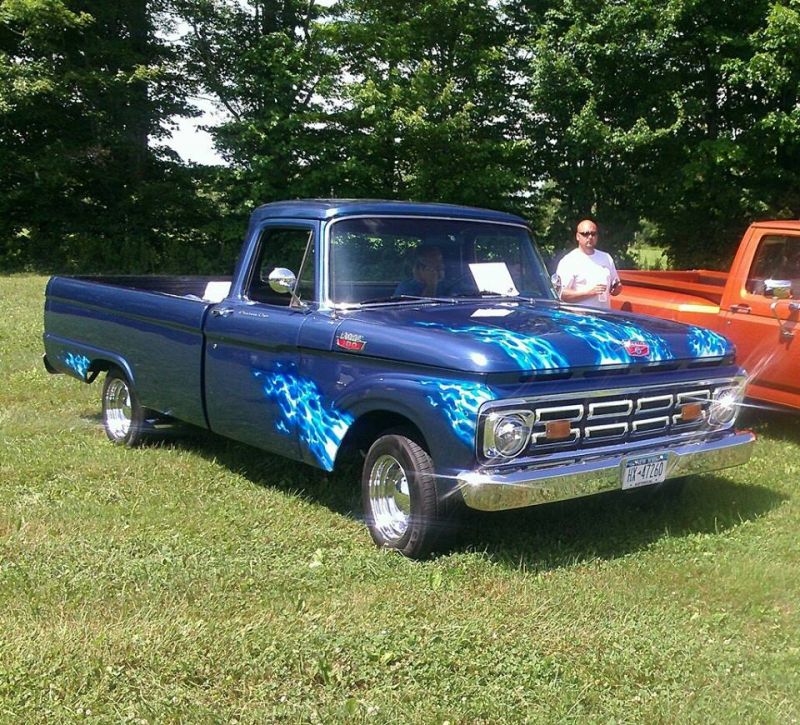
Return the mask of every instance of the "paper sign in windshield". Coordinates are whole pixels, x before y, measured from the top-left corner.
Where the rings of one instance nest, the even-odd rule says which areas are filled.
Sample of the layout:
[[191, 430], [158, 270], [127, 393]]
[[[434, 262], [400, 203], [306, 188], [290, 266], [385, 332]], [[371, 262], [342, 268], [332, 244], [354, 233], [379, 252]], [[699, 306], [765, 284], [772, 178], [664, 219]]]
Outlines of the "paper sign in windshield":
[[469, 265], [473, 277], [478, 288], [479, 292], [509, 296], [516, 296], [519, 294], [507, 266], [503, 261], [498, 263], [473, 263]]

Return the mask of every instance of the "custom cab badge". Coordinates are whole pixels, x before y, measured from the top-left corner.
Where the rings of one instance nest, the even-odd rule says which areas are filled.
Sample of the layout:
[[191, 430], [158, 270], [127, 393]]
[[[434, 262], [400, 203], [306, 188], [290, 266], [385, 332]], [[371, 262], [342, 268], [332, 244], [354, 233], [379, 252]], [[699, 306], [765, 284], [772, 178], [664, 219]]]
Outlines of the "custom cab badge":
[[366, 339], [361, 335], [345, 332], [341, 332], [336, 337], [336, 346], [342, 349], [355, 352], [359, 352], [363, 351], [366, 345]]
[[645, 357], [649, 355], [650, 351], [649, 344], [643, 342], [632, 340], [623, 341], [623, 347], [630, 356], [635, 357]]

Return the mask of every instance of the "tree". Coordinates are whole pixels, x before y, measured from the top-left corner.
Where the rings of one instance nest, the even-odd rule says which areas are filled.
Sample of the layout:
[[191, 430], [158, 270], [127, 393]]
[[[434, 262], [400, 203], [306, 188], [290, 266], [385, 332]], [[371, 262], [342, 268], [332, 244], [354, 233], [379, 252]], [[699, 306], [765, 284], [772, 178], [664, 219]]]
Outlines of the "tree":
[[0, 263], [7, 267], [96, 270], [159, 269], [174, 252], [175, 236], [192, 205], [192, 180], [165, 150], [149, 145], [166, 134], [165, 121], [175, 114], [186, 112], [181, 81], [171, 69], [171, 51], [155, 35], [155, 19], [162, 8], [144, 0], [110, 4], [101, 0], [5, 0], [0, 7], [0, 144], [4, 150], [0, 162], [0, 185], [5, 191], [0, 198]]
[[254, 1], [245, 3], [228, 0], [193, 0], [175, 3], [179, 13], [190, 29], [182, 39], [186, 60], [186, 72], [227, 113], [227, 120], [210, 130], [218, 150], [231, 165], [231, 169], [219, 175], [227, 203], [243, 225], [245, 215], [257, 204], [289, 197], [327, 193], [326, 187], [307, 183], [306, 178], [310, 160], [322, 142], [316, 124], [336, 66], [336, 60], [326, 45], [318, 21], [325, 16], [325, 8], [307, 0]]
[[185, 3], [182, 14], [192, 28], [185, 41], [190, 70], [231, 117], [213, 131], [219, 149], [233, 165], [230, 189], [240, 208], [287, 196], [327, 196], [406, 197], [507, 207], [519, 203], [513, 198], [521, 180], [516, 172], [522, 140], [509, 136], [515, 131], [506, 108], [505, 36], [495, 9], [474, 0], [418, 1], [395, 7], [359, 0], [343, 0], [325, 10], [316, 4], [291, 0], [275, 3], [252, 2], [245, 5], [225, 0]]
[[503, 6], [517, 37], [516, 69], [525, 82], [520, 89], [519, 105], [527, 110], [526, 136], [531, 140], [530, 173], [538, 187], [537, 205], [550, 213], [543, 220], [543, 233], [553, 243], [571, 238], [570, 228], [579, 217], [594, 213], [611, 233], [611, 250], [624, 250], [642, 219], [649, 219], [658, 231], [655, 239], [668, 247], [673, 258], [687, 264], [723, 258], [753, 217], [798, 215], [798, 176], [791, 158], [797, 158], [798, 58], [796, 1], [782, 2], [731, 0], [721, 4], [674, 0], [665, 5], [647, 0], [624, 4], [581, 0], [553, 4], [512, 0]]
[[525, 182], [520, 175], [523, 142], [514, 123], [514, 112], [509, 107], [510, 80], [506, 55], [508, 37], [494, 7], [478, 0], [416, 0], [401, 4], [382, 4], [361, 0], [342, 0], [330, 31], [343, 62], [343, 83], [336, 89], [335, 109], [326, 122], [339, 134], [339, 158], [329, 159], [340, 171], [336, 181], [342, 194], [400, 197], [518, 209], [522, 204], [516, 195]]

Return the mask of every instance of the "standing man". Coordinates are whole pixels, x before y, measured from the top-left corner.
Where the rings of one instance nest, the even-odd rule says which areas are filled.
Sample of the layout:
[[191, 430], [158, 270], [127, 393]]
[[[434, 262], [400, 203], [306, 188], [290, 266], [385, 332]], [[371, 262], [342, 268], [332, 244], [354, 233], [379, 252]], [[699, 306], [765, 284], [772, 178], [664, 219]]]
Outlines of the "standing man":
[[561, 281], [561, 300], [602, 309], [610, 309], [609, 294], [615, 296], [620, 293], [622, 286], [611, 255], [597, 249], [598, 227], [592, 219], [584, 219], [578, 223], [576, 231], [578, 246], [560, 260], [556, 273]]

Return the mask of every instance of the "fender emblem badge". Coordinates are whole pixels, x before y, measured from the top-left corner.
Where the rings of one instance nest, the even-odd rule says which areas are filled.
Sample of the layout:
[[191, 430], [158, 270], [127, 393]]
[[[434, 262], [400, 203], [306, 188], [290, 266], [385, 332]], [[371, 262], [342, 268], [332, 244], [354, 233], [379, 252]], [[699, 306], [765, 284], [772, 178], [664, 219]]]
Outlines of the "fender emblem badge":
[[336, 346], [347, 351], [358, 352], [363, 351], [366, 345], [366, 341], [362, 335], [352, 333], [344, 332], [338, 334], [335, 340]]

